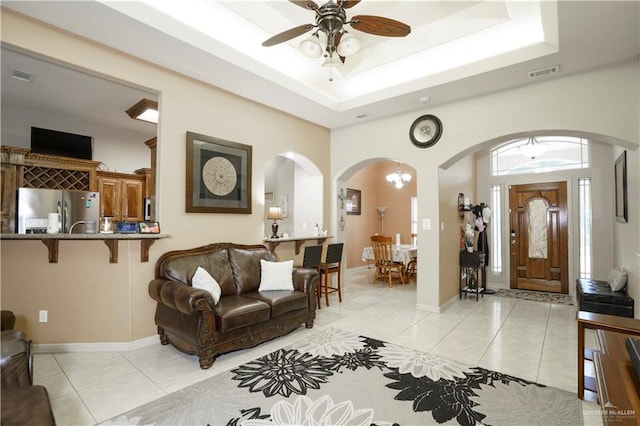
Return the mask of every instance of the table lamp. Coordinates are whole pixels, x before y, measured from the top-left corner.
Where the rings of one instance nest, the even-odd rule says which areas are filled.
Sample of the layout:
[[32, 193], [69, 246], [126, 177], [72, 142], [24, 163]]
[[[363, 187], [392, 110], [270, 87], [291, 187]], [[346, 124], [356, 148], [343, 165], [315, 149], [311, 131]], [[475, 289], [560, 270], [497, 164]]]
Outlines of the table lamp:
[[269, 207], [269, 209], [267, 218], [268, 220], [272, 220], [274, 221], [271, 227], [272, 227], [272, 234], [271, 238], [278, 238], [277, 231], [278, 233], [278, 227], [277, 220], [281, 220], [283, 218], [282, 214], [282, 210], [280, 206], [275, 206], [273, 207]]

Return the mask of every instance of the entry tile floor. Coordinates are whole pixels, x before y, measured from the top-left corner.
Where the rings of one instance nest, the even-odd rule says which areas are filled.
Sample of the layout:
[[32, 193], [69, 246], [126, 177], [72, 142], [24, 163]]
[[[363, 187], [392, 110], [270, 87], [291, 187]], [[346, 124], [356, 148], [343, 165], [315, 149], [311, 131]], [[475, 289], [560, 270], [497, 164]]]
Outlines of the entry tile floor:
[[[487, 295], [476, 302], [474, 297], [463, 298], [439, 314], [416, 310], [416, 282], [390, 287], [382, 282], [372, 282], [373, 271], [364, 267], [346, 270], [343, 288], [343, 303], [338, 303], [336, 294], [330, 295], [330, 306], [326, 307], [323, 300], [313, 329], [299, 328], [288, 335], [252, 348], [219, 356], [209, 370], [200, 370], [196, 356], [184, 355], [170, 346], [162, 346], [159, 342], [126, 352], [81, 352], [48, 354], [37, 353], [34, 360], [34, 382], [47, 388], [58, 425], [91, 425], [102, 422], [121, 413], [268, 353], [325, 327], [339, 328], [479, 366], [573, 392], [577, 391], [577, 328], [575, 319], [576, 307], [498, 297]], [[583, 416], [585, 425], [602, 425], [598, 405], [583, 401]], [[595, 347], [595, 334], [587, 334], [587, 346]]]

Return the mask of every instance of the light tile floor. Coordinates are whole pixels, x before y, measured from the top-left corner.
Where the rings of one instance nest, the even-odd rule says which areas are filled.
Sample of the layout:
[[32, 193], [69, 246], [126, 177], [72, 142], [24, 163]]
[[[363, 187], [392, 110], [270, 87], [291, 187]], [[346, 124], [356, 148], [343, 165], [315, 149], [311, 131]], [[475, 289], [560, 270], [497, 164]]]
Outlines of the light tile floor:
[[[342, 303], [338, 303], [336, 294], [331, 296], [329, 308], [324, 306], [318, 312], [314, 329], [299, 328], [290, 334], [254, 348], [221, 355], [210, 369], [201, 371], [196, 357], [180, 353], [171, 347], [154, 344], [126, 352], [35, 354], [34, 382], [47, 388], [58, 425], [92, 425], [270, 352], [325, 327], [333, 327], [392, 342], [573, 392], [577, 391], [577, 328], [575, 320], [575, 306], [557, 305], [487, 295], [478, 302], [472, 297], [464, 298], [439, 314], [416, 310], [415, 284], [388, 286], [382, 282], [372, 283], [372, 271], [365, 267], [348, 270], [345, 275]], [[602, 425], [596, 404], [583, 402], [585, 424]], [[587, 346], [595, 347], [594, 334], [587, 336]]]

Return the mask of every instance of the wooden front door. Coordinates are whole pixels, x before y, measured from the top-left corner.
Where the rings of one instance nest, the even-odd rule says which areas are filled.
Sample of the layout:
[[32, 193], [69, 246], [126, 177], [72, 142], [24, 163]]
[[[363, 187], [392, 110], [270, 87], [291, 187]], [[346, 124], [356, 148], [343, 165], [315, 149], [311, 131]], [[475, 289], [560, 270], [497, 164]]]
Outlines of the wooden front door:
[[566, 181], [534, 184], [512, 185], [509, 189], [510, 236], [510, 288], [555, 292], [568, 294], [568, 245], [567, 200]]

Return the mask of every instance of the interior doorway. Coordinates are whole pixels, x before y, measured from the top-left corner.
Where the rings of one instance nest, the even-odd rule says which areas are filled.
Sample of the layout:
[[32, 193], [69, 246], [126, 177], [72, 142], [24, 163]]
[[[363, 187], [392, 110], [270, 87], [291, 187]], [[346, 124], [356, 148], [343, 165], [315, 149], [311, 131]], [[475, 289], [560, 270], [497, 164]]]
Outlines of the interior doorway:
[[568, 223], [566, 182], [549, 182], [532, 184], [512, 185], [509, 188], [510, 236], [510, 288], [554, 292], [568, 294]]

